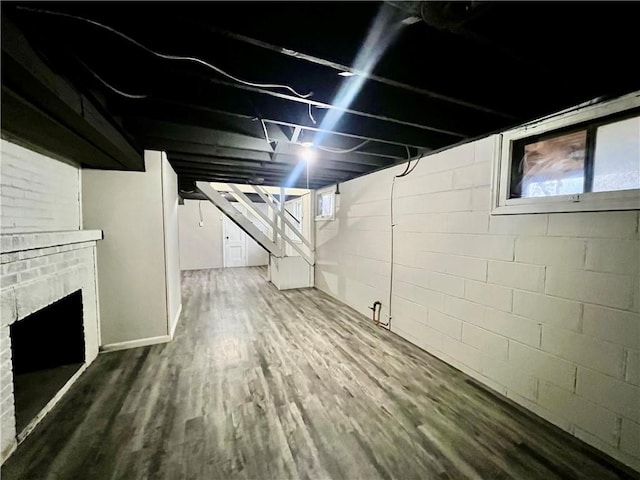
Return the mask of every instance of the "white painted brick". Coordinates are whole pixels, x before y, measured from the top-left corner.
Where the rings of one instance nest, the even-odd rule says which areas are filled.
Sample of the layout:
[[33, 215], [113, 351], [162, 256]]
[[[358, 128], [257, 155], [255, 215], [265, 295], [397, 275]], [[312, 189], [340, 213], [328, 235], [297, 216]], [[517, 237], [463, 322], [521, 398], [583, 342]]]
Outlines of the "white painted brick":
[[462, 329], [462, 341], [467, 344], [472, 346], [483, 352], [484, 354], [504, 359], [507, 355], [508, 343], [507, 339], [504, 337], [475, 326], [471, 324], [465, 323]]
[[542, 265], [550, 265], [561, 266], [567, 268], [581, 268], [584, 266], [585, 250], [585, 244], [584, 240], [555, 237], [544, 237], [528, 236], [517, 238], [515, 244], [515, 260], [518, 262]]
[[13, 408], [9, 411], [2, 410], [2, 414], [0, 418], [0, 430], [2, 433], [0, 436], [0, 457], [5, 458], [16, 443], [16, 429]]
[[545, 278], [545, 267], [543, 266], [525, 264], [519, 263], [490, 261], [488, 264], [488, 283], [491, 283], [514, 288], [526, 290], [542, 292], [544, 290]]
[[447, 272], [446, 271], [448, 262], [450, 255], [442, 253], [426, 252], [419, 252], [416, 256], [417, 263], [414, 265], [422, 269], [443, 273]]
[[512, 307], [512, 290], [508, 288], [471, 280], [465, 280], [465, 298], [474, 302], [483, 304], [500, 310], [511, 311]]
[[636, 349], [640, 349], [640, 314], [588, 304], [585, 304], [583, 318], [583, 333], [600, 339], [618, 343]]
[[[78, 229], [80, 224], [79, 201], [79, 174], [77, 168], [2, 140], [1, 145], [0, 171], [3, 185], [0, 186], [0, 198], [3, 205], [2, 214], [3, 219], [0, 229], [3, 233], [22, 231], [65, 230]], [[20, 203], [11, 201], [11, 199], [28, 199], [33, 203]]]
[[394, 220], [396, 223], [395, 232], [445, 232], [447, 227], [447, 218], [446, 214], [434, 213], [404, 214], [394, 214]]
[[472, 323], [479, 326], [484, 320], [485, 312], [485, 308], [483, 305], [465, 300], [457, 297], [446, 296], [445, 299], [444, 312], [461, 320]]
[[424, 244], [422, 246], [422, 250], [426, 252], [446, 253], [459, 255], [464, 253], [466, 237], [462, 235], [433, 233], [423, 235]]
[[531, 346], [538, 347], [540, 342], [540, 326], [535, 322], [526, 318], [491, 308], [486, 308], [484, 317], [478, 325], [486, 329]]
[[457, 361], [468, 367], [472, 370], [479, 372], [481, 368], [480, 364], [482, 355], [480, 351], [453, 338], [445, 335], [442, 339], [442, 351]]
[[595, 212], [561, 213], [549, 215], [548, 235], [557, 236], [590, 237], [617, 238], [638, 238], [638, 234], [636, 230], [637, 212], [633, 211], [614, 212], [610, 211], [604, 212]]
[[489, 224], [489, 214], [485, 212], [457, 212], [447, 214], [447, 231], [453, 233], [487, 233]]
[[393, 331], [408, 339], [422, 348], [426, 350], [433, 348], [440, 349], [442, 344], [442, 339], [444, 336], [442, 333], [435, 330], [423, 323], [407, 317], [398, 317], [394, 315], [392, 322], [392, 327]]
[[433, 353], [442, 351], [442, 346], [445, 338], [448, 338], [444, 334], [428, 326], [420, 324], [415, 326], [415, 335], [416, 345], [428, 351]]
[[468, 143], [445, 151], [423, 157], [418, 168], [421, 174], [442, 171], [453, 170], [463, 166], [472, 164], [474, 161], [474, 147], [472, 143]]
[[548, 215], [535, 214], [531, 215], [492, 215], [490, 218], [489, 233], [496, 234], [525, 235], [542, 235], [546, 234], [547, 230]]
[[640, 387], [630, 385], [624, 382], [611, 377], [583, 367], [578, 366], [577, 374], [576, 393], [581, 396], [627, 418], [636, 422], [640, 422]]
[[451, 255], [446, 255], [445, 272], [453, 275], [476, 280], [485, 281], [487, 277], [487, 261], [483, 259]]
[[443, 191], [447, 191], [452, 189], [453, 181], [453, 171], [448, 171], [437, 173], [431, 173], [422, 175], [418, 175], [418, 168], [411, 175], [406, 177], [396, 179], [396, 184], [394, 192], [394, 198], [400, 198], [406, 196], [410, 196]]
[[[553, 267], [547, 267], [545, 293], [561, 297], [623, 309], [631, 308], [633, 301], [632, 291], [634, 284], [633, 277], [620, 275], [579, 270], [572, 270]], [[488, 270], [491, 275], [491, 263]]]
[[491, 162], [483, 162], [481, 163], [475, 163], [472, 165], [456, 169], [453, 173], [453, 188], [456, 189], [484, 186], [488, 186], [491, 181]]
[[497, 138], [497, 135], [491, 135], [473, 143], [474, 147], [474, 160], [476, 163], [487, 162], [493, 162], [494, 158]]
[[549, 381], [567, 390], [573, 390], [575, 381], [576, 371], [576, 367], [572, 364], [561, 358], [542, 351], [514, 341], [509, 342], [508, 358], [511, 365], [517, 368], [530, 373], [541, 379]]
[[418, 301], [421, 297], [423, 289], [417, 286], [410, 283], [399, 281], [394, 280], [393, 290], [393, 294], [404, 299], [415, 303], [419, 303]]
[[442, 274], [433, 272], [429, 272], [429, 289], [460, 297], [464, 297], [464, 279], [446, 274]]
[[[397, 198], [394, 197], [394, 213], [403, 214], [418, 214], [430, 211], [434, 212], [437, 210], [427, 210], [425, 207], [425, 195], [412, 195], [414, 196], [409, 196]], [[385, 207], [380, 206], [378, 213], [385, 211], [391, 211], [388, 200]]]
[[380, 200], [358, 203], [354, 203], [350, 205], [349, 212], [349, 216], [354, 217], [379, 216], [381, 212], [385, 212], [389, 211], [389, 203], [388, 199], [386, 200]]
[[602, 341], [585, 335], [545, 326], [543, 326], [542, 339], [542, 349], [557, 356], [617, 378], [622, 378], [623, 355], [624, 351], [622, 345]]
[[0, 325], [6, 325], [12, 323], [17, 317], [16, 306], [15, 301], [15, 297], [13, 289], [4, 289], [0, 294], [1, 303], [0, 304]]
[[479, 257], [485, 259], [490, 259], [511, 261], [514, 257], [514, 237], [487, 235], [470, 235], [465, 237], [464, 248], [463, 252], [458, 252], [470, 256]]
[[380, 233], [381, 232], [390, 232], [390, 218], [388, 214], [384, 215], [380, 215], [378, 216], [346, 218], [346, 228], [355, 230]]
[[513, 291], [513, 312], [531, 319], [537, 322], [574, 331], [579, 331], [580, 327], [580, 319], [582, 311], [582, 304], [572, 301], [546, 295], [518, 290]]
[[[427, 310], [425, 307], [414, 302], [409, 301], [399, 297], [393, 297], [393, 317], [407, 317], [422, 323], [427, 323]], [[385, 308], [387, 307], [383, 304]]]
[[375, 259], [388, 258], [391, 252], [390, 237], [386, 236], [377, 236], [376, 241], [362, 242], [358, 245], [358, 255], [364, 257]]
[[627, 349], [625, 352], [626, 359], [625, 364], [625, 373], [624, 378], [626, 382], [640, 387], [640, 350], [635, 350]]
[[[422, 211], [427, 213], [469, 211], [472, 207], [472, 195], [471, 190], [454, 190], [429, 194], [423, 196], [424, 203]], [[416, 197], [408, 197], [411, 198], [418, 198]]]
[[489, 211], [491, 208], [491, 195], [489, 187], [476, 187], [472, 189], [471, 197], [472, 207], [472, 211]]
[[461, 339], [462, 331], [462, 322], [459, 320], [447, 315], [441, 313], [435, 310], [430, 310], [427, 319], [427, 325], [444, 334], [459, 340]]
[[538, 401], [543, 407], [556, 412], [577, 426], [594, 435], [598, 438], [614, 446], [617, 444], [617, 437], [616, 418], [615, 414], [583, 398], [550, 383], [542, 381], [539, 387], [539, 396]]
[[483, 356], [481, 363], [481, 368], [482, 374], [492, 379], [506, 388], [508, 397], [511, 391], [523, 397], [529, 401], [536, 401], [537, 397], [538, 381], [534, 376], [519, 368], [515, 367], [503, 359], [489, 356]]
[[589, 270], [634, 275], [640, 275], [640, 241], [636, 240], [600, 239], [592, 239], [587, 242], [586, 257], [586, 263], [585, 268]]
[[640, 451], [640, 424], [623, 418], [621, 423], [620, 444], [620, 450], [637, 458]]
[[415, 268], [410, 266], [400, 265], [396, 265], [394, 268], [394, 281], [397, 280], [409, 283], [418, 286], [425, 288], [428, 287], [429, 272], [419, 268]]

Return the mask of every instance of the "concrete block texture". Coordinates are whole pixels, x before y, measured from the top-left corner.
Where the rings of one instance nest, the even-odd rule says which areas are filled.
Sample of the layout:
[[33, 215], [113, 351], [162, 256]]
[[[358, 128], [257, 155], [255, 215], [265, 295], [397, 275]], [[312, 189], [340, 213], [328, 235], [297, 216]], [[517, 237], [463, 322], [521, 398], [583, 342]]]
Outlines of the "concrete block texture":
[[[392, 330], [548, 420], [629, 465], [640, 465], [636, 412], [630, 411], [640, 380], [640, 272], [639, 211], [624, 211], [491, 215], [491, 180], [496, 142], [490, 137], [423, 158], [412, 175], [396, 181], [394, 208], [395, 221], [394, 316]], [[388, 277], [381, 273], [379, 283], [363, 279], [362, 274], [373, 278], [372, 260], [389, 266], [388, 232], [380, 212], [388, 212], [391, 181], [400, 170], [393, 168], [343, 183], [339, 219], [318, 226], [318, 252], [317, 280], [328, 293], [358, 309], [388, 295]], [[381, 238], [380, 246], [357, 248], [377, 233]], [[354, 272], [361, 272], [357, 287], [353, 284]], [[343, 254], [353, 254], [348, 267]], [[358, 222], [365, 215], [372, 220]]]

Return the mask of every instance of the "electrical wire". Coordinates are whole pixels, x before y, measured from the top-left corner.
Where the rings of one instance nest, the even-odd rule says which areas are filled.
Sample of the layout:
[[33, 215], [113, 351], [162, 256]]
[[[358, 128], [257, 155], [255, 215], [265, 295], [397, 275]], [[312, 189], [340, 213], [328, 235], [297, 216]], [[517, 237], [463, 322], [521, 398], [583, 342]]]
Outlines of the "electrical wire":
[[317, 124], [317, 123], [313, 115], [312, 110], [312, 106], [309, 102], [308, 107], [308, 111], [309, 117], [312, 122], [314, 125]]
[[275, 89], [284, 89], [290, 92], [296, 96], [305, 99], [311, 97], [313, 92], [302, 94], [298, 92], [292, 87], [286, 84], [268, 83], [260, 83], [243, 80], [227, 72], [216, 66], [196, 57], [164, 54], [151, 49], [123, 33], [111, 27], [90, 19], [70, 14], [22, 6], [18, 6], [17, 9], [30, 12], [70, 18], [90, 24], [108, 31], [133, 44], [155, 56], [166, 60], [183, 61], [188, 61], [202, 65], [232, 80], [245, 85], [258, 88]]
[[337, 149], [329, 147], [324, 147], [320, 145], [316, 145], [315, 148], [333, 153], [344, 154], [353, 152], [359, 149], [370, 142], [372, 141], [369, 139], [367, 139], [365, 140], [359, 144], [351, 148], [347, 149]]
[[410, 166], [413, 159], [410, 159], [404, 171], [400, 174], [393, 177], [391, 185], [390, 198], [390, 272], [389, 295], [388, 318], [387, 323], [379, 323], [380, 326], [386, 327], [391, 331], [392, 311], [393, 281], [394, 269], [394, 229], [396, 225], [394, 215], [394, 196], [395, 182], [397, 178], [405, 177], [412, 173], [418, 165], [421, 157], [417, 157], [414, 165]]
[[142, 99], [147, 98], [150, 96], [142, 93], [141, 95], [135, 94], [130, 94], [122, 91], [113, 86], [106, 81], [102, 78], [93, 70], [87, 65], [79, 59], [77, 60], [87, 71], [91, 73], [93, 77], [97, 79], [103, 85], [114, 92], [124, 97], [132, 99]]
[[202, 200], [201, 199], [198, 203], [199, 215], [199, 221], [201, 225], [203, 222], [202, 204]]

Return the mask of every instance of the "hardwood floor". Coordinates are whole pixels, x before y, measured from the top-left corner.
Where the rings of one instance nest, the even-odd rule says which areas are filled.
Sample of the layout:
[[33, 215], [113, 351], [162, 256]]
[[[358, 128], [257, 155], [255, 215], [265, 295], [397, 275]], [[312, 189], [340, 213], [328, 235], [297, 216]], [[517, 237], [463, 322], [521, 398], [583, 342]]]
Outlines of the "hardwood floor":
[[615, 468], [566, 435], [524, 414], [477, 386], [465, 375], [396, 336], [374, 326], [366, 318], [315, 289], [278, 292], [267, 280], [264, 268], [191, 271], [183, 275], [183, 314], [173, 343], [101, 355], [2, 468], [2, 479], [272, 479], [302, 478], [381, 479], [601, 479], [632, 478], [629, 472]]

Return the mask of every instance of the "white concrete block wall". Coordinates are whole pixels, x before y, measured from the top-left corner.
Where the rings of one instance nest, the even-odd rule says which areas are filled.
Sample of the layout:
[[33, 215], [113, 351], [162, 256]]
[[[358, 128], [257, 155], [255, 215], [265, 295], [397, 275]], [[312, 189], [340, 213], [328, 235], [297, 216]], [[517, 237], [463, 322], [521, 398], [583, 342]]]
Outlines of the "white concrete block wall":
[[[435, 355], [544, 418], [635, 469], [640, 470], [640, 299], [640, 268], [639, 211], [595, 212], [497, 216], [490, 215], [491, 174], [495, 142], [491, 137], [423, 158], [410, 176], [395, 180], [394, 205], [394, 270], [392, 331]], [[383, 320], [388, 312], [390, 261], [390, 188], [393, 177], [405, 169], [401, 165], [341, 184], [336, 220], [317, 222], [316, 286], [370, 317], [369, 307], [376, 300], [383, 302]]]
[[69, 230], [77, 230], [81, 228], [79, 195], [80, 189], [79, 168], [37, 153], [2, 139], [0, 145], [0, 234]]

